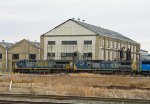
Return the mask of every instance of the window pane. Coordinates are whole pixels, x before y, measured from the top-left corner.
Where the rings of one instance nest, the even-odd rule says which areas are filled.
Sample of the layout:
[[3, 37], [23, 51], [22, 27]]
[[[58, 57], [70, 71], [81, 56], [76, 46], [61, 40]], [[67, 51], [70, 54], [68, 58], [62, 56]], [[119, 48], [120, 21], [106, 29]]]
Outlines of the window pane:
[[50, 57], [55, 57], [55, 53], [47, 53], [47, 56]]
[[76, 45], [77, 43], [77, 41], [62, 41], [62, 45]]
[[86, 40], [85, 39], [84, 44], [92, 44], [92, 41], [90, 40]]
[[29, 57], [29, 59], [36, 59], [36, 54], [30, 54]]
[[61, 56], [64, 57], [73, 57], [73, 53], [61, 53]]
[[55, 45], [55, 41], [48, 41], [48, 45]]
[[12, 57], [12, 59], [19, 59], [19, 54], [13, 54]]

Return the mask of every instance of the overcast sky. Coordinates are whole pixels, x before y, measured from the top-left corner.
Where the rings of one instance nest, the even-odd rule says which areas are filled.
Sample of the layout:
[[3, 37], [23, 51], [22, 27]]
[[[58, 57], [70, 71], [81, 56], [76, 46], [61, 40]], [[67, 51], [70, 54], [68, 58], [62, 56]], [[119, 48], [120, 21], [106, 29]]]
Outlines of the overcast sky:
[[141, 48], [149, 51], [150, 53], [150, 0], [0, 0], [0, 41], [4, 40], [8, 42], [16, 42], [21, 40], [22, 39], [29, 39], [33, 41], [35, 40], [40, 41], [40, 35], [50, 30], [56, 26], [70, 18], [80, 18], [85, 20], [85, 22], [108, 29], [118, 32], [140, 43], [141, 44]]

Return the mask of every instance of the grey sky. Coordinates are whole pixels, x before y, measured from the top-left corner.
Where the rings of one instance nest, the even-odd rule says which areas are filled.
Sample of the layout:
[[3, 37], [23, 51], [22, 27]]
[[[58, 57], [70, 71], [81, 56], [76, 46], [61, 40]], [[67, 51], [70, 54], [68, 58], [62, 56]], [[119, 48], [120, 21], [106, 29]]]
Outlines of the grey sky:
[[86, 20], [85, 22], [98, 26], [112, 30], [120, 33], [140, 43], [141, 43], [141, 48], [149, 51], [150, 53], [150, 28], [149, 30], [150, 24], [150, 0], [0, 0], [0, 34], [1, 40], [4, 40], [8, 42], [14, 42], [19, 41], [24, 38], [27, 39], [40, 41], [40, 35], [41, 35], [56, 26], [70, 18], [80, 18]]

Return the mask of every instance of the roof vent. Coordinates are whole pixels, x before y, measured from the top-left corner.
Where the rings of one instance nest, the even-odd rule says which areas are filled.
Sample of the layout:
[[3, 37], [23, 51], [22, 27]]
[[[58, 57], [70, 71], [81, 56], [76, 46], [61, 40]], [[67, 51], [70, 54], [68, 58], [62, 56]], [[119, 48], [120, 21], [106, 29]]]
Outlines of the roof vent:
[[86, 20], [81, 20], [84, 22]]
[[80, 18], [76, 19], [79, 21], [80, 21]]

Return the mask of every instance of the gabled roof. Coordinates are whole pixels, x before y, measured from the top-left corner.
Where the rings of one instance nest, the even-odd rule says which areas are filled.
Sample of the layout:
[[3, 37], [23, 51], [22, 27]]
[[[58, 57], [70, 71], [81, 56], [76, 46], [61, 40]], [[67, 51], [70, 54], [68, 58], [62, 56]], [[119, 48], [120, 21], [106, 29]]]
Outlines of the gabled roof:
[[0, 45], [5, 48], [9, 48], [13, 45], [15, 44], [13, 43], [1, 42], [0, 41]]
[[56, 27], [44, 34], [41, 36], [45, 35], [55, 29], [61, 25], [62, 25], [67, 22], [69, 21], [73, 21], [77, 23], [78, 25], [82, 26], [91, 31], [99, 35], [100, 35], [113, 38], [116, 39], [117, 39], [130, 42], [133, 43], [140, 44], [138, 43], [135, 41], [134, 41], [131, 39], [121, 34], [114, 31], [113, 31], [106, 29], [96, 26], [83, 22], [72, 19], [70, 19], [66, 21]]
[[40, 43], [31, 41], [25, 40], [27, 39], [22, 39], [22, 40], [11, 46], [10, 49], [13, 49], [11, 48], [16, 47], [20, 44], [25, 41], [33, 46], [37, 48], [40, 48]]

